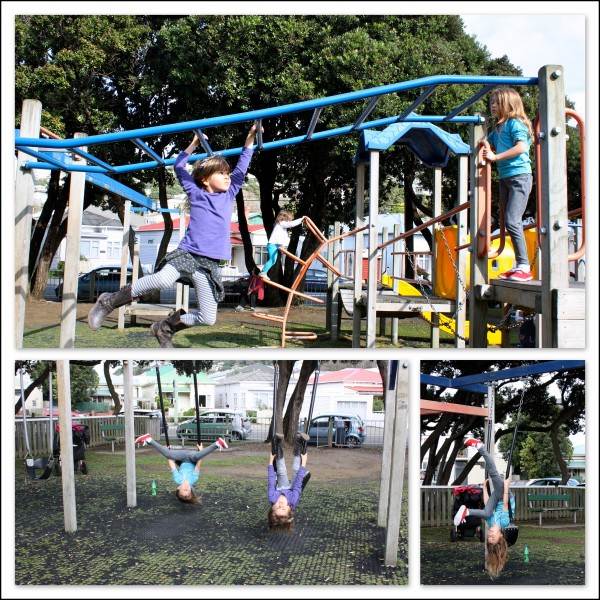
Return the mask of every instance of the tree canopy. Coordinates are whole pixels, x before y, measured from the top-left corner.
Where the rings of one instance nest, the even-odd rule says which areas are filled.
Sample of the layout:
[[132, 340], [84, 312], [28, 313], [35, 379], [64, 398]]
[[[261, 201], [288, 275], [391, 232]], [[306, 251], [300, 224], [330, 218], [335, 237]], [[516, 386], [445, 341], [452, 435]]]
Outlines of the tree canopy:
[[[537, 441], [544, 440], [550, 445], [545, 448], [554, 455], [554, 463], [567, 481], [567, 463], [570, 458], [568, 445], [562, 442], [564, 437], [581, 431], [585, 421], [585, 369], [572, 369], [566, 371], [543, 373], [529, 376], [522, 380], [509, 379], [495, 382], [495, 420], [494, 443], [499, 443], [499, 449], [506, 459], [512, 438], [514, 423], [521, 400], [522, 408], [516, 447], [513, 457], [514, 472], [519, 473], [525, 469], [531, 469], [530, 456], [523, 452], [523, 447], [530, 444], [528, 434], [545, 434], [547, 437], [537, 437]], [[457, 485], [465, 480], [477, 459], [470, 460], [457, 479], [453, 480], [455, 459], [464, 450], [464, 440], [466, 436], [483, 439], [485, 423], [483, 417], [451, 413], [444, 413], [440, 415], [421, 415], [421, 461], [427, 460], [424, 484]], [[460, 376], [490, 373], [539, 362], [535, 361], [421, 361], [422, 373], [453, 379]], [[486, 399], [482, 393], [462, 389], [452, 390], [421, 383], [421, 399], [449, 402], [471, 406], [482, 406]]]
[[[89, 135], [147, 127], [266, 108], [434, 75], [522, 75], [506, 58], [491, 60], [488, 51], [465, 32], [461, 18], [454, 15], [182, 15], [28, 15], [15, 17], [15, 108], [18, 120], [23, 99], [38, 98], [43, 104], [42, 125], [67, 139], [79, 131]], [[323, 230], [338, 221], [354, 226], [355, 168], [353, 164], [358, 133], [256, 153], [249, 170], [259, 179], [261, 212], [268, 235], [280, 208], [289, 208], [298, 215], [307, 215]], [[52, 171], [47, 200], [32, 236], [29, 269], [32, 295], [42, 298], [50, 262], [64, 236], [68, 183]], [[395, 146], [381, 156], [381, 205], [398, 205], [402, 195], [409, 225], [431, 214], [430, 207], [420, 204], [411, 187], [417, 179], [428, 186], [431, 175], [406, 147]], [[421, 114], [446, 114], [474, 94], [474, 86], [441, 86], [420, 107]], [[167, 208], [167, 190], [174, 182], [171, 169], [160, 168], [119, 177], [122, 182], [142, 192], [148, 184], [157, 188], [160, 205]], [[277, 134], [304, 135], [311, 117], [311, 112], [265, 120], [264, 140], [273, 139]], [[422, 91], [416, 89], [406, 94], [383, 96], [369, 118], [401, 114]], [[322, 111], [317, 129], [353, 122], [363, 108], [341, 103]], [[214, 148], [241, 145], [248, 124], [207, 131]], [[99, 157], [109, 163], [137, 162], [139, 151], [131, 144], [105, 144]], [[84, 204], [111, 208], [122, 217], [123, 200], [87, 185]], [[191, 135], [163, 135], [153, 146], [155, 153], [169, 155], [188, 146]], [[443, 202], [447, 208], [456, 201], [456, 166], [452, 160], [444, 172]], [[156, 263], [163, 259], [172, 230], [172, 216], [164, 212], [165, 232]], [[527, 111], [534, 115], [537, 89], [526, 97]], [[314, 242], [309, 235], [304, 243], [301, 258], [313, 252]], [[241, 200], [237, 210], [243, 235], [245, 218]], [[282, 283], [291, 283], [294, 269], [286, 267]], [[293, 232], [289, 251], [295, 252], [300, 231]], [[478, 100], [470, 110], [486, 111], [485, 99]], [[464, 127], [449, 125], [447, 130], [467, 135]]]

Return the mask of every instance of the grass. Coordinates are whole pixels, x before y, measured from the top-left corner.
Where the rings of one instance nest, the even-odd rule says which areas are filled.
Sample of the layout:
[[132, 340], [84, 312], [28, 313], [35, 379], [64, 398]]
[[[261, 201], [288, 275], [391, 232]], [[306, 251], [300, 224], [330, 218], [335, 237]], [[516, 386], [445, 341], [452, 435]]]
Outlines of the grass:
[[[178, 348], [236, 348], [281, 347], [281, 326], [260, 319], [218, 320], [212, 327], [196, 327], [179, 331], [174, 338], [174, 346]], [[78, 348], [159, 348], [158, 344], [149, 327], [150, 323], [133, 325], [127, 324], [123, 330], [118, 330], [116, 321], [107, 321], [100, 330], [92, 331], [85, 321], [77, 320], [74, 345]], [[323, 324], [314, 322], [314, 309], [305, 312], [299, 310], [296, 314], [306, 318], [287, 323], [287, 331], [299, 331], [315, 333], [317, 340], [287, 340], [285, 346], [291, 348], [352, 348], [352, 321], [343, 319], [338, 340], [334, 342]], [[375, 345], [380, 348], [415, 347], [430, 347], [430, 324], [423, 319], [416, 317], [408, 319], [398, 319], [398, 345], [393, 344], [391, 337], [391, 318], [386, 319], [386, 327], [383, 333], [378, 329]], [[24, 328], [23, 348], [57, 348], [60, 344], [60, 324], [29, 325]], [[455, 336], [440, 330], [440, 346], [449, 348], [455, 346]], [[515, 346], [518, 342], [518, 329], [511, 329], [511, 345]], [[365, 346], [364, 322], [361, 345]]]
[[[396, 568], [384, 566], [385, 529], [377, 526], [379, 483], [371, 481], [325, 481], [311, 480], [295, 513], [295, 531], [291, 534], [274, 534], [266, 530], [266, 479], [245, 479], [218, 474], [218, 466], [236, 466], [240, 469], [264, 461], [264, 456], [210, 457], [213, 474], [202, 474], [197, 489], [203, 499], [199, 505], [182, 504], [175, 499], [173, 482], [161, 456], [141, 458], [136, 463], [136, 506], [126, 506], [127, 492], [123, 456], [87, 450], [88, 475], [75, 474], [77, 531], [66, 534], [62, 503], [62, 479], [53, 475], [45, 482], [26, 478], [22, 461], [16, 461], [15, 494], [15, 585], [22, 585], [368, 585], [405, 585], [408, 581], [407, 548], [406, 485]], [[150, 494], [151, 479], [156, 479], [158, 491], [156, 497]]]
[[[509, 550], [509, 559], [498, 580], [492, 580], [484, 569], [484, 544], [479, 542], [477, 538], [468, 538], [455, 542], [450, 542], [450, 527], [436, 528], [421, 528], [421, 583], [432, 585], [500, 584], [519, 585], [585, 585], [585, 529], [583, 524], [576, 526], [566, 522], [541, 527], [530, 524], [519, 523], [519, 535], [517, 541]], [[531, 560], [527, 563], [523, 562], [525, 542], [529, 547]]]

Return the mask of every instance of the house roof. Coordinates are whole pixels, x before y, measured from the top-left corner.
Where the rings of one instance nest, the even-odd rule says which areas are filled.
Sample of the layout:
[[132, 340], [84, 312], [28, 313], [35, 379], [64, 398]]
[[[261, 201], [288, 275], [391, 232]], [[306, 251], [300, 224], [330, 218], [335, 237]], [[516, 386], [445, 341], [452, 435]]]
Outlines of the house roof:
[[[164, 221], [160, 221], [153, 223], [147, 224], [136, 228], [136, 231], [160, 231], [164, 230]], [[231, 221], [230, 226], [230, 232], [233, 234], [239, 234], [239, 223]], [[249, 224], [248, 228], [250, 232], [258, 231], [265, 228], [262, 224]], [[180, 218], [173, 218], [173, 229], [179, 229], [180, 223]], [[188, 228], [190, 218], [188, 214], [185, 225]]]
[[379, 393], [383, 392], [383, 385], [360, 385], [344, 386], [348, 389], [360, 393]]

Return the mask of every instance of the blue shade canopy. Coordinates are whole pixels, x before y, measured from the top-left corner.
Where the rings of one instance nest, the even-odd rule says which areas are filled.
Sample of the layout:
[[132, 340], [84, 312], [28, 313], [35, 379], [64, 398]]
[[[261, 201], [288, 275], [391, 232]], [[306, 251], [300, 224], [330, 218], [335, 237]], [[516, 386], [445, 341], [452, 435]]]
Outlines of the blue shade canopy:
[[375, 150], [386, 150], [394, 144], [407, 146], [427, 167], [445, 167], [449, 159], [451, 150], [456, 155], [470, 155], [470, 146], [463, 142], [458, 134], [451, 134], [431, 123], [415, 122], [402, 122], [393, 124], [381, 131], [366, 130], [361, 133], [358, 149], [354, 159], [354, 163], [369, 162], [369, 152]]

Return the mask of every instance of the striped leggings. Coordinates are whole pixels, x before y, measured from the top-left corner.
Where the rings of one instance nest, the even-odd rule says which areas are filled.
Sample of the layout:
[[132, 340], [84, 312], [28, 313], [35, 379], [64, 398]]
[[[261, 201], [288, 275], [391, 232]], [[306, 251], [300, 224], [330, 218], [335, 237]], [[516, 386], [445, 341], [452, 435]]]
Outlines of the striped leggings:
[[[192, 278], [197, 297], [198, 311], [187, 313], [181, 316], [181, 320], [186, 326], [212, 325], [216, 322], [217, 310], [218, 305], [215, 299], [213, 284], [203, 271], [195, 271]], [[172, 287], [180, 276], [180, 272], [168, 263], [165, 267], [154, 273], [138, 279], [132, 286], [132, 297], [139, 297], [147, 293]]]

